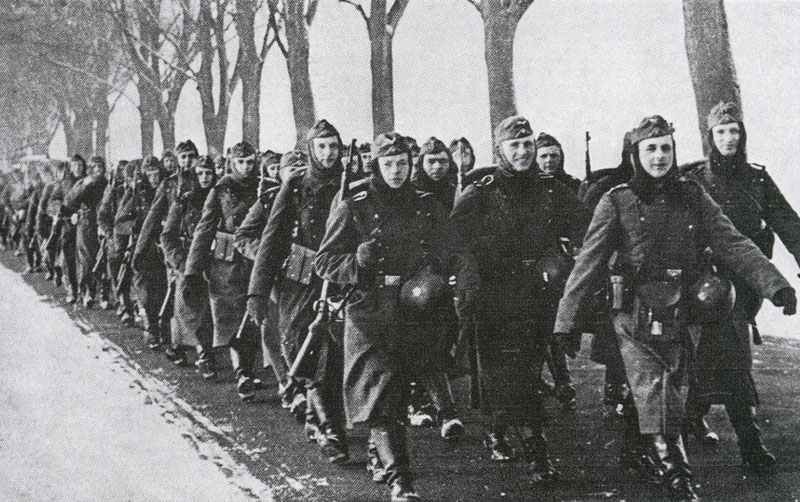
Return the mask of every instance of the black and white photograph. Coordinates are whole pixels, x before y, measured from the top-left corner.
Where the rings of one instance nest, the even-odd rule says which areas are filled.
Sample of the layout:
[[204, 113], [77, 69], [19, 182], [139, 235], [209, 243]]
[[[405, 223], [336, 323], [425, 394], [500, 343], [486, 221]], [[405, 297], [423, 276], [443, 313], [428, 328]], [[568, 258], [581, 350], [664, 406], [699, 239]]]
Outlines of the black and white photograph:
[[0, 0], [0, 501], [17, 502], [461, 502], [506, 501], [591, 502], [800, 502], [800, 332], [796, 289], [800, 283], [800, 0]]

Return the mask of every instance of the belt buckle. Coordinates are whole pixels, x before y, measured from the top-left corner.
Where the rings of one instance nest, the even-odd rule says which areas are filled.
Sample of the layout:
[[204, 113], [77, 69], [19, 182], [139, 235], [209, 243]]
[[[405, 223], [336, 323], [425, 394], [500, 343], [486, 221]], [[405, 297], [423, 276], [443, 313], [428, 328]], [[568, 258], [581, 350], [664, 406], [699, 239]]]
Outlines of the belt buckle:
[[384, 275], [383, 278], [383, 285], [386, 286], [392, 287], [393, 286], [399, 286], [401, 282], [401, 276], [397, 275]]

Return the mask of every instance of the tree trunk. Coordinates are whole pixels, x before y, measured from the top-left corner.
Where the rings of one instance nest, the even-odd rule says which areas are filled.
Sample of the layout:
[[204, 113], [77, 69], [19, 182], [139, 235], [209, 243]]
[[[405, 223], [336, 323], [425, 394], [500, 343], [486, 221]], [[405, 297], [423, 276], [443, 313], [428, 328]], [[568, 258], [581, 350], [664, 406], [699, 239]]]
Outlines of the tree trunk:
[[73, 128], [75, 141], [73, 154], [77, 153], [86, 158], [92, 155], [93, 117], [91, 111], [87, 109], [79, 109], [74, 112]]
[[373, 132], [374, 136], [394, 130], [393, 74], [392, 45], [392, 35], [387, 31], [386, 20], [386, 0], [373, 0], [368, 27], [371, 50], [370, 57], [372, 84], [372, 104]]
[[297, 139], [296, 144], [299, 148], [304, 142], [307, 131], [313, 126], [316, 120], [314, 101], [309, 72], [309, 48], [308, 29], [305, 16], [305, 0], [286, 0], [285, 28], [287, 43], [287, 66], [290, 82], [290, 88]]
[[513, 73], [513, 51], [515, 31], [517, 23], [504, 14], [498, 14], [484, 19], [485, 55], [488, 79], [491, 135], [494, 144], [494, 131], [497, 124], [506, 118], [517, 113]]
[[109, 124], [110, 108], [107, 100], [107, 96], [105, 89], [97, 92], [95, 97], [94, 114], [95, 125], [94, 136], [94, 154], [106, 157], [107, 133]]
[[251, 64], [244, 67], [241, 76], [243, 108], [242, 121], [243, 139], [253, 145], [257, 150], [259, 149], [260, 127], [260, 87], [261, 65], [257, 64]]
[[159, 114], [158, 121], [159, 124], [162, 142], [162, 148], [165, 150], [173, 150], [175, 145], [175, 110], [165, 109], [164, 112]]
[[154, 141], [155, 104], [152, 97], [152, 91], [145, 85], [140, 84], [138, 87], [139, 99], [140, 128], [141, 140], [141, 153], [143, 159], [153, 154]]
[[694, 90], [700, 132], [703, 143], [704, 154], [708, 155], [707, 117], [712, 107], [721, 101], [733, 101], [741, 108], [740, 90], [737, 79], [729, 41], [728, 29], [723, 0], [683, 0], [683, 5], [685, 32], [685, 42], [690, 72]]

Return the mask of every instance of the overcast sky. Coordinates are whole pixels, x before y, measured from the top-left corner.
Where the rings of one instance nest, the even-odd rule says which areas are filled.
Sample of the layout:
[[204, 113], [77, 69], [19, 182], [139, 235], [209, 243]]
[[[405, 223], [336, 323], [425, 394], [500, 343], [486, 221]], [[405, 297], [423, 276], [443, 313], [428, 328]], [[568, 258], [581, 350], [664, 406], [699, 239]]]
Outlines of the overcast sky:
[[[591, 130], [594, 168], [610, 167], [618, 161], [622, 135], [645, 115], [660, 113], [675, 124], [679, 162], [699, 159], [701, 152], [693, 94], [685, 53], [681, 1], [598, 1], [536, 0], [520, 22], [516, 36], [515, 67], [518, 110], [532, 121], [535, 132], [548, 131], [564, 144], [567, 171], [579, 176], [583, 171], [583, 133]], [[466, 0], [412, 0], [397, 30], [394, 43], [396, 129], [423, 140], [433, 134], [445, 140], [464, 135], [474, 142], [480, 162], [490, 161], [487, 88], [480, 15]], [[741, 87], [751, 160], [766, 164], [795, 207], [800, 207], [800, 182], [796, 162], [800, 149], [797, 132], [800, 103], [798, 87], [800, 63], [800, 2], [726, 1], [734, 58]], [[322, 0], [311, 33], [311, 75], [318, 117], [326, 118], [339, 128], [345, 140], [354, 137], [364, 140], [371, 138], [369, 48], [364, 22], [352, 8], [335, 0]], [[294, 133], [285, 63], [275, 50], [265, 65], [262, 85], [261, 146], [283, 151], [292, 146]], [[132, 104], [122, 99], [111, 118], [109, 158], [131, 158], [139, 155], [138, 114]], [[191, 84], [185, 87], [175, 124], [177, 141], [189, 137], [205, 150], [198, 95]], [[231, 110], [226, 146], [240, 140], [241, 101], [237, 91]], [[777, 259], [793, 278], [797, 267], [783, 252]], [[62, 138], [56, 139], [51, 155], [66, 156]]]

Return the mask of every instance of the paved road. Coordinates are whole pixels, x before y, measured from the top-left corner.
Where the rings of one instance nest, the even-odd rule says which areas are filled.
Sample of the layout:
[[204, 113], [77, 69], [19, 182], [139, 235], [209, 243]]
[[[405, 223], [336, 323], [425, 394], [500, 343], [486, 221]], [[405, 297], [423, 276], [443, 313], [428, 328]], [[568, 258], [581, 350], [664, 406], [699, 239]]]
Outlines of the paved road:
[[75, 501], [233, 501], [271, 498], [269, 489], [236, 463], [223, 449], [209, 441], [199, 441], [191, 426], [158, 403], [157, 384], [140, 374], [96, 335], [83, 333], [62, 310], [43, 303], [36, 293], [15, 274], [0, 266], [0, 434], [0, 501], [36, 500]]

